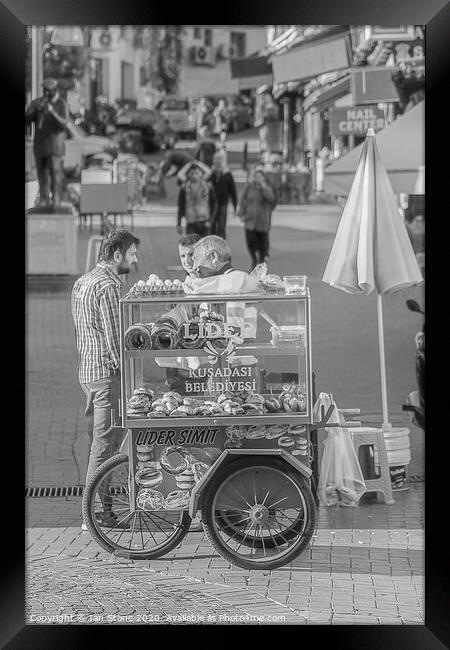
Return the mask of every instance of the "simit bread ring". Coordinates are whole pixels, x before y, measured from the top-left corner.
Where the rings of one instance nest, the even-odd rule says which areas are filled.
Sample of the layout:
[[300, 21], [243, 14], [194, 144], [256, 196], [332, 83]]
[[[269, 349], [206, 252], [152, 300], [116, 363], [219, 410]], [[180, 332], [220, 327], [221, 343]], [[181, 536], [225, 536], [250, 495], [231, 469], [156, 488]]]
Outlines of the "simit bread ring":
[[152, 461], [153, 459], [153, 453], [151, 452], [137, 452], [137, 454], [136, 455], [138, 460], [142, 462]]
[[186, 398], [183, 398], [183, 405], [191, 408], [194, 409], [202, 405], [201, 401], [195, 398], [188, 397], [184, 397]]
[[208, 465], [199, 461], [198, 462], [194, 462], [192, 465], [192, 469], [194, 474], [195, 482], [198, 482], [206, 473], [209, 469]]
[[289, 434], [292, 435], [302, 435], [306, 433], [306, 426], [304, 425], [290, 425], [289, 428]]
[[244, 403], [240, 408], [247, 414], [250, 415], [262, 415], [263, 413], [263, 407], [255, 404]]
[[231, 438], [232, 439], [242, 439], [245, 437], [246, 429], [244, 426], [230, 425], [232, 426], [227, 427], [226, 432], [227, 437]]
[[175, 476], [175, 480], [178, 488], [183, 489], [191, 490], [193, 486], [194, 486], [196, 482], [193, 470], [189, 469]]
[[289, 448], [294, 447], [294, 440], [291, 436], [285, 435], [278, 439], [278, 445], [283, 448]]
[[224, 448], [238, 448], [242, 447], [242, 442], [240, 439], [236, 439], [232, 438], [225, 441], [224, 446]]
[[138, 508], [145, 510], [158, 510], [162, 509], [164, 501], [163, 493], [157, 491], [150, 488], [141, 488], [138, 493], [136, 500], [136, 504]]
[[138, 470], [135, 475], [135, 482], [144, 487], [154, 488], [161, 484], [163, 477], [161, 471], [155, 467], [145, 467]]
[[251, 426], [247, 428], [245, 436], [248, 439], [260, 439], [265, 437], [265, 426], [263, 425], [257, 425], [255, 426]]
[[179, 342], [178, 332], [176, 328], [167, 323], [161, 323], [163, 324], [157, 323], [152, 331], [152, 345], [154, 349], [162, 350], [169, 349], [173, 349], [177, 347]]
[[[155, 464], [155, 461], [149, 460], [145, 461], [138, 461], [136, 467], [137, 470], [144, 468], [153, 468]], [[159, 469], [159, 463], [157, 463], [158, 467]]]
[[164, 508], [170, 510], [187, 508], [189, 505], [190, 497], [189, 492], [182, 490], [174, 490], [167, 495], [164, 501]]
[[168, 399], [172, 399], [177, 401], [180, 406], [183, 402], [183, 398], [179, 392], [175, 391], [169, 391], [165, 393], [161, 399], [163, 400]]
[[130, 326], [124, 333], [124, 342], [126, 350], [144, 350], [152, 348], [152, 331], [148, 324], [138, 323]]
[[145, 453], [149, 453], [153, 451], [154, 447], [154, 446], [152, 443], [151, 445], [147, 444], [138, 444], [136, 447], [137, 452]]
[[193, 414], [193, 410], [188, 407], [182, 406], [181, 406], [174, 409], [170, 412], [170, 417], [179, 417], [183, 418]]
[[288, 432], [288, 425], [278, 424], [270, 425], [266, 428], [266, 432], [265, 437], [268, 439], [275, 439], [280, 437]]
[[[167, 472], [171, 474], [180, 474], [189, 468], [192, 457], [188, 451], [184, 447], [178, 446], [171, 447], [166, 447], [163, 451], [160, 458], [160, 462], [163, 469]], [[182, 458], [181, 462], [178, 466], [174, 467], [169, 463], [168, 457], [174, 453], [178, 453]]]
[[264, 405], [265, 401], [265, 399], [262, 395], [255, 393], [256, 394], [252, 394], [247, 397], [246, 402], [248, 404], [254, 404], [258, 406], [260, 406]]
[[226, 401], [235, 401], [235, 397], [233, 393], [229, 391], [226, 391], [220, 395], [217, 400], [218, 405], [219, 404]]
[[178, 320], [172, 316], [168, 315], [163, 315], [156, 321], [156, 326], [163, 325], [168, 325], [173, 328], [178, 330], [179, 324], [180, 324]]

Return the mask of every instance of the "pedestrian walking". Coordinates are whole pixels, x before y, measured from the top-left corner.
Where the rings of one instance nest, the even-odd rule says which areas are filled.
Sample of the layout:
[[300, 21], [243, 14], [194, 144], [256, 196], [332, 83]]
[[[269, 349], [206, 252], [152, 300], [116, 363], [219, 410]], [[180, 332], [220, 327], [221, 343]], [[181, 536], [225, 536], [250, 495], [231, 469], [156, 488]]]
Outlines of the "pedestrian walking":
[[39, 206], [56, 206], [60, 204], [63, 184], [63, 157], [65, 153], [65, 129], [69, 122], [69, 112], [66, 101], [60, 95], [58, 89], [58, 82], [52, 78], [46, 78], [43, 83], [43, 96], [33, 100], [26, 109], [25, 118], [26, 125], [35, 124], [35, 130], [33, 146], [39, 185]]
[[214, 123], [214, 134], [218, 136], [221, 142], [224, 143], [226, 139], [227, 132], [226, 109], [226, 105], [224, 99], [219, 99], [218, 103], [213, 111]]
[[[78, 378], [86, 400], [87, 429], [90, 443], [90, 448], [86, 479], [86, 486], [99, 466], [118, 451], [126, 431], [111, 427], [111, 410], [118, 412], [120, 393], [120, 368], [119, 301], [121, 297], [123, 284], [119, 276], [129, 273], [137, 262], [136, 254], [140, 241], [125, 229], [119, 229], [108, 233], [102, 244], [100, 259], [94, 269], [80, 277], [73, 286], [71, 297], [71, 307], [79, 356]], [[117, 514], [112, 512], [112, 505], [105, 488], [104, 493], [103, 511], [97, 515], [100, 525], [118, 525]], [[82, 528], [87, 529], [83, 521]]]
[[235, 182], [232, 174], [225, 164], [225, 155], [221, 152], [216, 152], [213, 159], [213, 170], [210, 179], [213, 188], [217, 199], [217, 211], [215, 217], [211, 222], [211, 234], [221, 237], [226, 240], [226, 225], [227, 213], [229, 201], [231, 201], [233, 208], [235, 214], [237, 207], [237, 195]]
[[194, 162], [188, 170], [186, 180], [181, 187], [178, 196], [178, 207], [177, 230], [178, 234], [182, 235], [182, 218], [186, 219], [186, 234], [196, 233], [203, 237], [209, 233], [211, 223], [215, 218], [217, 207], [217, 202], [214, 190], [210, 182], [205, 179], [202, 169]]
[[213, 117], [210, 102], [204, 97], [202, 97], [199, 102], [196, 109], [196, 132], [197, 138], [201, 137], [202, 132], [204, 134], [211, 132], [211, 125], [213, 121]]
[[237, 213], [244, 225], [245, 229], [247, 247], [251, 257], [251, 271], [258, 264], [264, 262], [268, 256], [269, 244], [269, 235], [271, 227], [271, 216], [276, 204], [276, 193], [272, 186], [269, 184], [263, 171], [257, 168], [253, 173], [252, 179], [245, 188], [241, 197]]

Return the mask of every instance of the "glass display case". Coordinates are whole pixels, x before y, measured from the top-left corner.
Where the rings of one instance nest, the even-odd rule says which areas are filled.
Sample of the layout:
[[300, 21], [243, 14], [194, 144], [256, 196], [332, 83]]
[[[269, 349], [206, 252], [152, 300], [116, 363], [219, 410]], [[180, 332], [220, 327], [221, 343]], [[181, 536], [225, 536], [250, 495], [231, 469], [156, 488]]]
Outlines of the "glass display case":
[[[307, 545], [315, 528], [316, 508], [313, 493], [312, 448], [309, 435], [317, 425], [313, 420], [311, 354], [310, 296], [308, 290], [289, 296], [283, 289], [244, 295], [185, 295], [179, 283], [179, 294], [165, 292], [154, 296], [130, 294], [120, 301], [121, 390], [120, 425], [128, 430], [120, 453], [107, 461], [97, 470], [83, 497], [83, 515], [97, 542], [111, 553], [131, 559], [159, 557], [176, 547], [188, 532], [191, 518], [201, 513], [202, 524], [216, 550], [230, 562], [245, 569], [271, 569], [291, 562]], [[97, 520], [97, 513], [112, 508], [118, 519], [106, 530]]]
[[164, 295], [140, 298], [128, 296], [121, 300], [120, 309], [122, 384], [121, 405], [121, 423], [126, 428], [167, 426], [168, 420], [173, 427], [196, 421], [206, 425], [308, 424], [312, 420], [311, 348], [310, 323], [310, 296], [307, 288], [301, 296], [270, 293], [219, 296], [197, 295]]

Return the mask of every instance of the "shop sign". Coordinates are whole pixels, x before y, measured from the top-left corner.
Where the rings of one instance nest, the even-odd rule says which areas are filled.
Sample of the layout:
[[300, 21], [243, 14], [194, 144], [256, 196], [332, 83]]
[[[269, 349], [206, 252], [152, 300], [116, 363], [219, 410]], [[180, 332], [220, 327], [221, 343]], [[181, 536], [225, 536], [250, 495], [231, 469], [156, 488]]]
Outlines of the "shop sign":
[[[194, 424], [190, 426], [176, 427], [153, 427], [131, 430], [128, 449], [130, 462], [130, 502], [138, 510], [186, 510], [189, 505], [193, 489], [209, 472], [224, 450], [229, 449], [282, 449], [283, 436], [275, 439], [269, 435], [264, 425], [253, 426], [249, 417], [249, 425], [214, 426]], [[295, 445], [298, 451], [306, 441], [303, 435], [297, 435]], [[284, 436], [291, 441], [293, 449], [294, 445], [292, 437]]]
[[230, 361], [235, 355], [235, 346], [241, 334], [241, 328], [221, 321], [193, 322], [192, 321], [183, 324], [181, 328], [181, 335], [183, 339], [192, 343], [199, 339], [206, 341], [202, 348], [209, 353], [208, 359], [211, 364], [217, 363], [219, 357], [225, 357]]
[[416, 31], [413, 25], [405, 25], [387, 26], [373, 25], [365, 27], [365, 39], [370, 40], [395, 41], [404, 40], [409, 40], [414, 38]]
[[375, 104], [383, 102], [398, 102], [399, 99], [397, 90], [392, 80], [392, 74], [396, 71], [395, 67], [363, 67], [351, 69], [351, 87], [352, 101], [354, 105], [367, 104]]
[[185, 388], [186, 394], [230, 391], [231, 392], [256, 391], [256, 380], [254, 376], [254, 366], [220, 367], [215, 368], [205, 366], [189, 370], [189, 376], [185, 382]]
[[375, 105], [371, 106], [356, 106], [345, 108], [340, 108], [330, 109], [329, 114], [329, 131], [331, 136], [358, 135], [365, 135], [368, 129], [372, 128], [376, 131], [383, 129], [385, 125], [385, 121], [384, 112]]

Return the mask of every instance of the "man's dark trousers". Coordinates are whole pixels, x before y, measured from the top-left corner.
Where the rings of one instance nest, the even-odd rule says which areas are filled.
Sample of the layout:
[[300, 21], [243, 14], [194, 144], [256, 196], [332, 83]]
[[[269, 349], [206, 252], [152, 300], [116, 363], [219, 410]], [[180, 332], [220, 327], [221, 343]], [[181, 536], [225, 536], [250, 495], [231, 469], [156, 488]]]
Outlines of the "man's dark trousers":
[[187, 223], [186, 228], [186, 234], [191, 234], [195, 233], [203, 237], [207, 236], [209, 233], [209, 226], [204, 222], [194, 222], [192, 223]]
[[211, 234], [213, 234], [226, 239], [226, 230], [227, 208], [228, 204], [226, 203], [224, 204], [219, 204], [218, 207], [217, 212], [211, 226]]
[[59, 194], [59, 190], [62, 186], [63, 178], [62, 156], [54, 156], [41, 157], [35, 156], [37, 173], [42, 195], [39, 197], [41, 201], [49, 202], [49, 192], [51, 187], [53, 198], [53, 203], [57, 204], [61, 202], [61, 197]]

